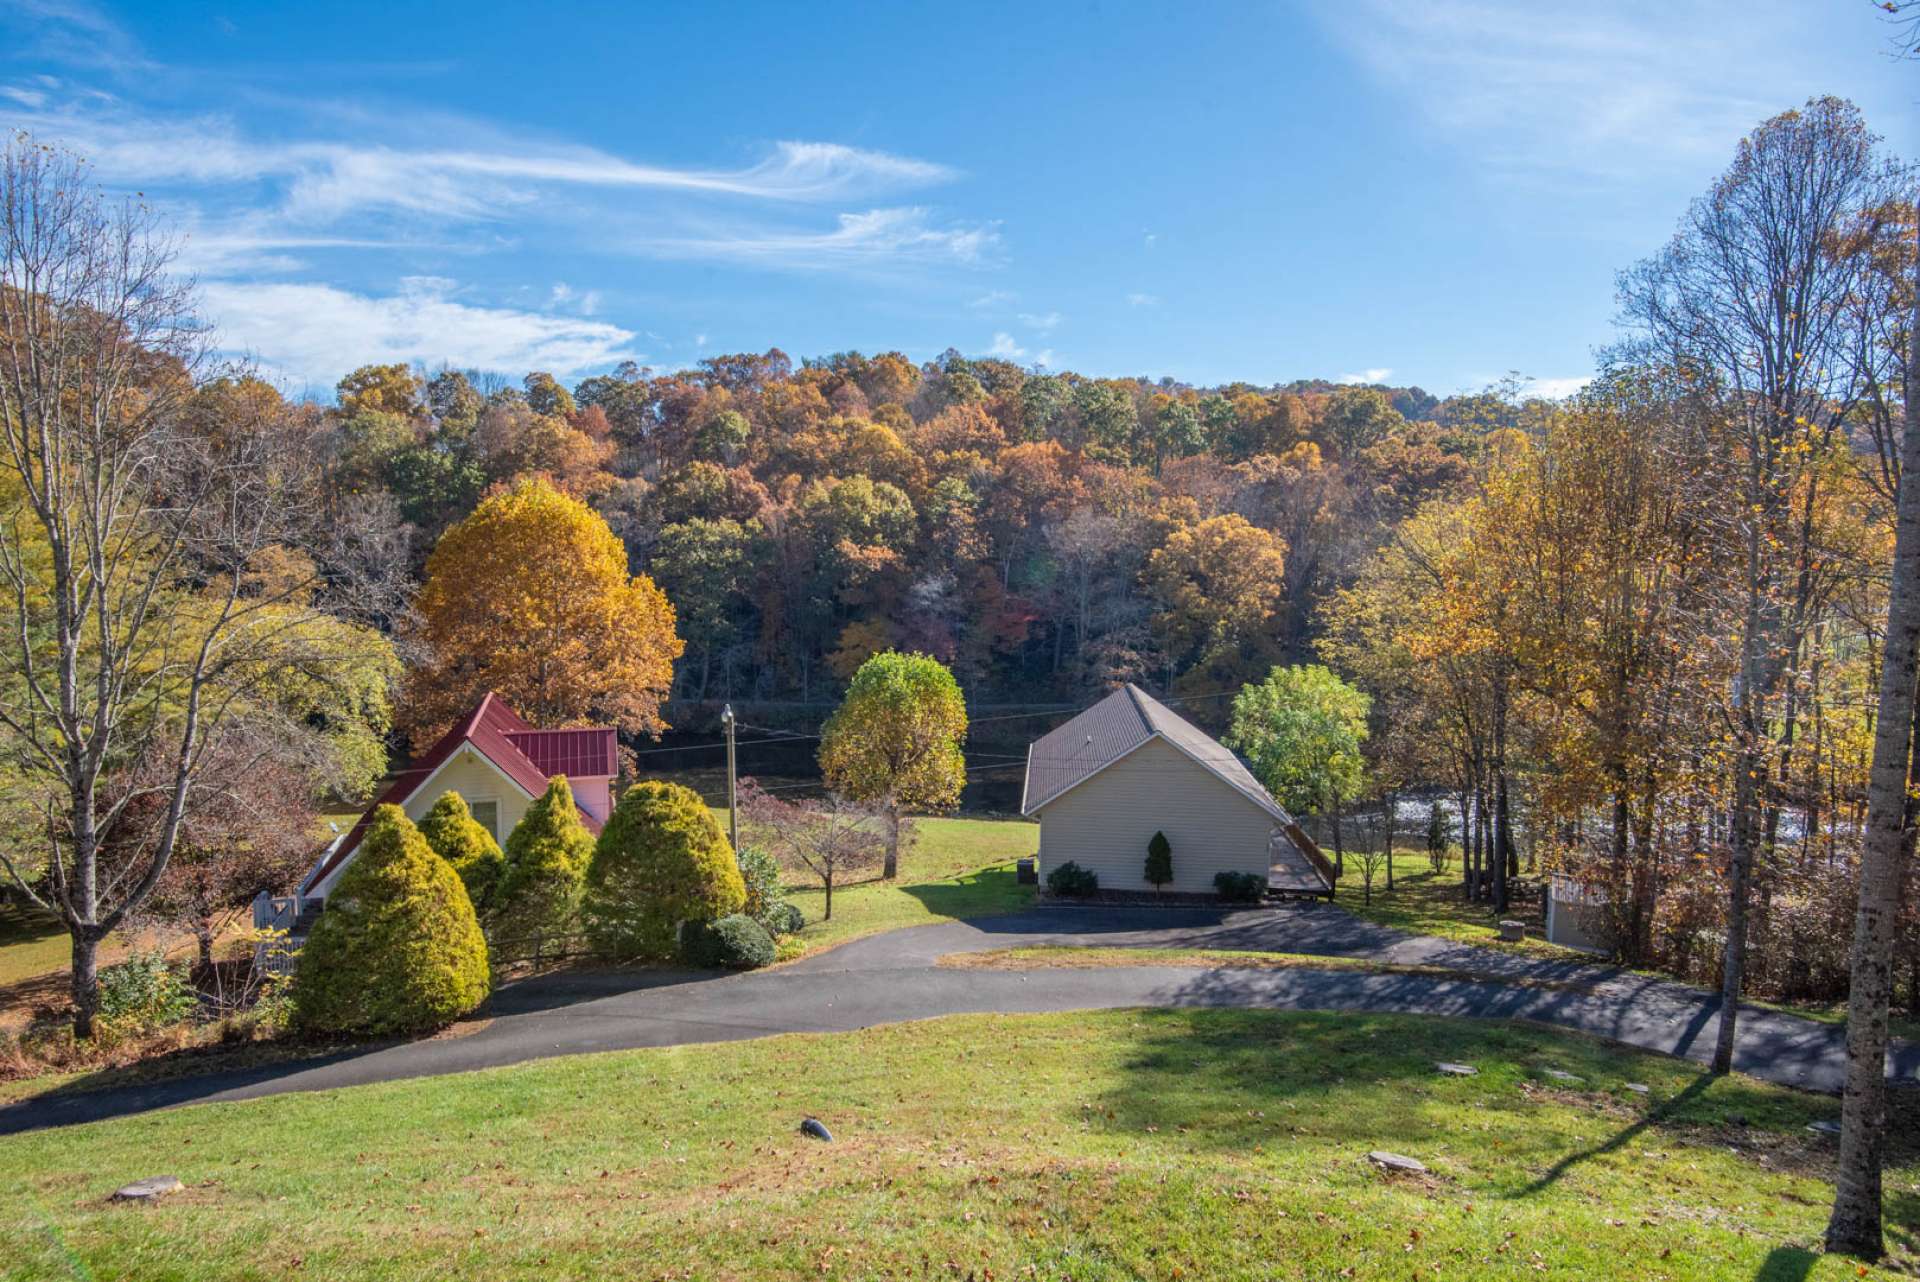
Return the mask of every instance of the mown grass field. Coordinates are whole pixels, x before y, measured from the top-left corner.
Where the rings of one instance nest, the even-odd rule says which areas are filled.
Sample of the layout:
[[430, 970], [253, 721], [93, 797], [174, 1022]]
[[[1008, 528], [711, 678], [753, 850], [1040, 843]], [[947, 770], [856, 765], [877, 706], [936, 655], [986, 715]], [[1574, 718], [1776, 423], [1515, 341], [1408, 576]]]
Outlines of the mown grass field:
[[0, 986], [9, 985], [65, 967], [70, 959], [70, 945], [68, 937], [58, 920], [37, 910], [10, 901], [0, 902]]
[[[167, 1112], [0, 1141], [0, 1276], [7, 1278], [553, 1278], [1330, 1279], [1834, 1279], [1860, 1277], [1854, 1262], [1818, 1256], [1832, 1142], [1804, 1130], [1837, 1104], [1739, 1078], [1713, 1079], [1694, 1066], [1525, 1027], [1408, 1017], [1215, 1011], [1122, 1011], [1046, 1016], [970, 1016], [840, 1034], [576, 1057], [482, 1073]], [[1909, 1129], [1887, 1184], [1899, 1266], [1915, 1267], [1920, 1185]], [[190, 1187], [154, 1207], [108, 1203], [118, 1183], [169, 1172]], [[1382, 1147], [1425, 1161], [1427, 1177], [1386, 1177], [1365, 1156]], [[802, 1139], [795, 1128], [810, 1113], [834, 1130], [832, 1145]], [[1439, 1076], [1438, 1060], [1473, 1063], [1477, 1077]]]
[[947, 817], [915, 820], [920, 836], [914, 847], [902, 854], [899, 878], [891, 883], [874, 879], [834, 888], [832, 920], [822, 920], [826, 896], [818, 886], [796, 882], [791, 896], [809, 922], [798, 938], [812, 951], [880, 931], [965, 917], [1015, 911], [1032, 903], [1035, 888], [1016, 885], [1014, 861], [1035, 854], [1038, 845], [1039, 825], [1018, 820]]

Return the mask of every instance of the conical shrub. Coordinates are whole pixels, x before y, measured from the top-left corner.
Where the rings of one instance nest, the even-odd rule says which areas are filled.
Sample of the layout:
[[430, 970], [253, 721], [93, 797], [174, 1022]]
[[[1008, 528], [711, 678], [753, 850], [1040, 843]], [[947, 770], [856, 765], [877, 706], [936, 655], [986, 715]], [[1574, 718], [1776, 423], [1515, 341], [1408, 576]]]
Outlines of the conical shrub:
[[587, 876], [582, 922], [595, 953], [618, 959], [670, 957], [675, 951], [681, 922], [711, 921], [740, 911], [746, 902], [746, 891], [730, 845], [706, 804], [692, 790], [673, 784], [647, 780], [629, 787], [621, 797], [598, 840]]
[[308, 1031], [376, 1035], [427, 1030], [447, 1024], [484, 1002], [491, 986], [487, 946], [463, 883], [397, 806], [379, 806], [353, 860], [343, 872], [300, 955], [293, 993], [295, 1026]]
[[504, 851], [505, 863], [488, 920], [494, 939], [526, 942], [537, 936], [563, 935], [575, 931], [584, 875], [594, 852], [594, 837], [581, 822], [567, 779], [556, 775], [510, 834]]
[[448, 791], [437, 800], [418, 824], [420, 832], [434, 852], [446, 860], [462, 880], [477, 914], [485, 917], [504, 867], [504, 855], [492, 833], [474, 818], [465, 799], [458, 792]]

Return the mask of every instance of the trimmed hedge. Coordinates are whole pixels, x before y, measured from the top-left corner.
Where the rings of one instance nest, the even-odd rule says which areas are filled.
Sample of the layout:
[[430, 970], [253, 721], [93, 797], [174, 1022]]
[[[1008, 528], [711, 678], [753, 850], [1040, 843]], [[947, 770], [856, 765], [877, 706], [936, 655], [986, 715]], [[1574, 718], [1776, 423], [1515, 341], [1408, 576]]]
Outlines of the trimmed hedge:
[[1252, 873], [1229, 871], [1221, 871], [1214, 876], [1213, 884], [1217, 892], [1222, 898], [1235, 902], [1258, 902], [1266, 890], [1266, 879]]
[[463, 883], [397, 806], [379, 806], [355, 856], [341, 876], [300, 955], [293, 990], [293, 1024], [303, 1031], [376, 1035], [422, 1031], [446, 1025], [484, 1002], [491, 987], [487, 946]]
[[758, 922], [741, 913], [733, 913], [713, 921], [687, 920], [680, 929], [680, 954], [688, 964], [708, 968], [750, 969], [770, 965], [776, 958], [776, 949], [771, 936]]
[[463, 882], [477, 914], [485, 915], [499, 883], [505, 864], [503, 852], [491, 832], [475, 820], [465, 799], [456, 791], [448, 791], [439, 798], [419, 822], [418, 827], [429, 846], [452, 866]]
[[1046, 879], [1049, 892], [1054, 895], [1065, 897], [1087, 897], [1098, 891], [1098, 879], [1096, 874], [1090, 870], [1082, 869], [1076, 862], [1068, 861], [1049, 871]]
[[621, 797], [596, 844], [588, 870], [582, 918], [590, 945], [597, 954], [616, 959], [672, 957], [683, 921], [705, 922], [740, 912], [747, 902], [746, 887], [726, 836], [699, 795], [680, 785], [646, 780], [629, 787]]
[[584, 876], [595, 849], [594, 838], [581, 821], [566, 777], [558, 775], [551, 777], [547, 791], [536, 800], [510, 834], [505, 849], [505, 866], [492, 901], [489, 924], [494, 937], [504, 939], [571, 933], [576, 927]]

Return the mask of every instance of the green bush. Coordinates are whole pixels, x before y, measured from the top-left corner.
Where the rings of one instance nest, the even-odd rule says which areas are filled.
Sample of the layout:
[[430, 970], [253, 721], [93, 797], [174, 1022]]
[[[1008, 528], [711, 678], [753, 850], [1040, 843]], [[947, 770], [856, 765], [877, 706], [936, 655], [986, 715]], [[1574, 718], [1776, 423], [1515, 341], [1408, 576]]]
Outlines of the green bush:
[[687, 920], [680, 929], [680, 950], [682, 958], [689, 964], [706, 968], [725, 968], [746, 969], [767, 966], [775, 960], [776, 948], [771, 936], [760, 924], [744, 914], [733, 913], [713, 921]]
[[770, 935], [778, 936], [795, 932], [804, 924], [804, 917], [796, 907], [787, 901], [780, 867], [771, 855], [757, 846], [746, 846], [735, 852], [746, 893], [746, 902], [741, 911], [762, 925]]
[[758, 846], [747, 845], [736, 850], [736, 860], [746, 895], [745, 903], [741, 911], [757, 920], [763, 919], [771, 907], [785, 899], [780, 870], [772, 856]]
[[1254, 873], [1230, 871], [1221, 871], [1214, 876], [1213, 884], [1217, 892], [1222, 898], [1235, 902], [1258, 902], [1266, 890], [1266, 879]]
[[1049, 892], [1055, 896], [1068, 897], [1085, 897], [1094, 894], [1098, 888], [1098, 876], [1091, 871], [1080, 868], [1076, 862], [1068, 861], [1051, 870], [1046, 879]]
[[428, 1030], [449, 1023], [484, 1002], [490, 987], [487, 945], [462, 882], [397, 806], [379, 806], [355, 856], [341, 876], [300, 955], [293, 990], [294, 1025], [302, 1031], [377, 1035]]
[[764, 917], [757, 919], [770, 935], [777, 937], [797, 933], [805, 926], [804, 915], [800, 908], [792, 902], [784, 900], [773, 905]]
[[536, 936], [568, 935], [576, 931], [584, 878], [595, 849], [594, 838], [581, 821], [566, 777], [557, 775], [551, 778], [546, 792], [532, 804], [510, 834], [504, 852], [504, 865], [489, 914], [489, 932], [497, 940], [529, 941]]
[[439, 798], [420, 821], [418, 827], [429, 846], [452, 866], [461, 879], [477, 913], [485, 916], [505, 865], [503, 852], [491, 832], [474, 818], [465, 799], [457, 792], [449, 791]]
[[1148, 843], [1144, 874], [1145, 880], [1159, 888], [1173, 881], [1174, 877], [1170, 844], [1163, 832], [1157, 831]]
[[102, 968], [98, 974], [101, 1019], [118, 1029], [131, 1030], [159, 1027], [183, 1021], [193, 1014], [199, 1005], [197, 995], [180, 968], [169, 964], [161, 950], [140, 952], [119, 963]]
[[649, 781], [634, 784], [621, 796], [594, 849], [586, 880], [583, 919], [590, 946], [600, 955], [617, 959], [672, 957], [682, 922], [704, 922], [740, 912], [748, 898], [732, 849], [708, 807], [697, 794], [679, 785]]

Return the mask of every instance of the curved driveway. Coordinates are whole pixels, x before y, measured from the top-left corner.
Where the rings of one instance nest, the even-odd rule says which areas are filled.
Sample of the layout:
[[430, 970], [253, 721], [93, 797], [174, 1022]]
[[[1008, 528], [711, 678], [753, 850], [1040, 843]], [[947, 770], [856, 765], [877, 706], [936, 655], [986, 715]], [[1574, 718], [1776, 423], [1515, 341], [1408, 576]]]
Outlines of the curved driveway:
[[[196, 1101], [223, 1101], [473, 1070], [564, 1054], [742, 1039], [791, 1032], [839, 1032], [876, 1024], [962, 1013], [1055, 1011], [1144, 1006], [1211, 1006], [1408, 1013], [1533, 1021], [1704, 1062], [1717, 1034], [1717, 999], [1696, 989], [1601, 967], [1540, 960], [1387, 930], [1358, 920], [1333, 904], [1308, 902], [1238, 911], [1044, 907], [1016, 915], [906, 929], [872, 936], [771, 971], [732, 975], [660, 970], [566, 973], [507, 985], [494, 996], [491, 1023], [467, 1036], [354, 1050], [311, 1060], [144, 1085], [57, 1094], [0, 1108], [0, 1134], [107, 1118]], [[1010, 971], [937, 967], [942, 955], [1040, 944], [1225, 948], [1286, 951], [1448, 967], [1476, 974], [1473, 979], [1331, 970], [1158, 966]], [[1742, 1007], [1735, 1063], [1740, 1070], [1783, 1084], [1833, 1092], [1844, 1082], [1844, 1038], [1838, 1026]], [[1898, 1043], [1888, 1057], [1891, 1077], [1920, 1084], [1920, 1044]]]

